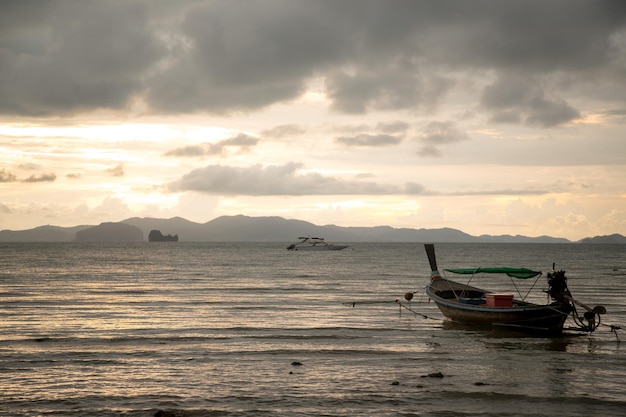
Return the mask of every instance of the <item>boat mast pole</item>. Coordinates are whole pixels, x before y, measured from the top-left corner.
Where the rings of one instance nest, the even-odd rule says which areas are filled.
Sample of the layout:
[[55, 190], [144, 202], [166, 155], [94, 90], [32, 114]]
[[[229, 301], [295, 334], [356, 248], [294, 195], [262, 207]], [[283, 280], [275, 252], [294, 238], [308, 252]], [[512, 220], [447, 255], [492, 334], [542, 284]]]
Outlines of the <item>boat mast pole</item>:
[[429, 262], [431, 269], [431, 279], [436, 277], [440, 277], [437, 266], [434, 244], [425, 244], [424, 246], [426, 251]]
[[437, 278], [445, 280], [457, 300], [460, 298], [459, 296], [450, 283], [446, 278], [442, 278], [438, 270], [436, 259], [435, 252], [434, 244], [424, 244], [427, 255], [431, 269], [431, 281]]

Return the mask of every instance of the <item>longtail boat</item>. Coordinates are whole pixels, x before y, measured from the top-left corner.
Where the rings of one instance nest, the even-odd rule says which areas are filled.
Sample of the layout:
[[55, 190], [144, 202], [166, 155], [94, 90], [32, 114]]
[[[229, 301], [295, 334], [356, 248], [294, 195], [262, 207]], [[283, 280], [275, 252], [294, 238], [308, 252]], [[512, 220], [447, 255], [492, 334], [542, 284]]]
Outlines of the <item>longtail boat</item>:
[[[606, 309], [602, 306], [591, 308], [573, 298], [567, 286], [567, 279], [564, 271], [553, 271], [548, 274], [548, 303], [542, 305], [529, 302], [512, 294], [496, 293], [469, 285], [474, 276], [481, 273], [500, 274], [511, 278], [524, 280], [541, 277], [542, 272], [523, 268], [500, 267], [486, 268], [444, 269], [445, 273], [470, 276], [467, 284], [451, 280], [439, 273], [433, 244], [424, 244], [431, 268], [430, 281], [426, 288], [427, 297], [433, 300], [446, 318], [453, 321], [467, 324], [505, 326], [525, 331], [553, 334], [562, 334], [567, 317], [571, 316], [576, 326], [570, 330], [593, 332], [600, 324], [601, 315], [606, 313]], [[581, 306], [585, 311], [580, 317], [575, 306]]]

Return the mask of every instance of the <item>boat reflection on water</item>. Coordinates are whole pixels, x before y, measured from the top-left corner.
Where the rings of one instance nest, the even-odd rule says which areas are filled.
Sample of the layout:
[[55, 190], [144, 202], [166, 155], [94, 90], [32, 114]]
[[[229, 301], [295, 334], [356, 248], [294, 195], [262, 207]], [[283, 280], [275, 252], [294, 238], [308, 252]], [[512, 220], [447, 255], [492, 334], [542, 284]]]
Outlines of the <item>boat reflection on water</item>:
[[472, 336], [474, 340], [478, 340], [483, 343], [485, 348], [499, 349], [503, 348], [521, 350], [565, 352], [572, 344], [574, 340], [584, 335], [580, 333], [573, 334], [565, 336], [546, 337], [541, 334], [517, 330], [512, 328], [497, 326], [478, 326], [471, 324], [455, 322], [450, 320], [444, 319], [440, 327], [446, 331], [462, 333], [466, 336]]

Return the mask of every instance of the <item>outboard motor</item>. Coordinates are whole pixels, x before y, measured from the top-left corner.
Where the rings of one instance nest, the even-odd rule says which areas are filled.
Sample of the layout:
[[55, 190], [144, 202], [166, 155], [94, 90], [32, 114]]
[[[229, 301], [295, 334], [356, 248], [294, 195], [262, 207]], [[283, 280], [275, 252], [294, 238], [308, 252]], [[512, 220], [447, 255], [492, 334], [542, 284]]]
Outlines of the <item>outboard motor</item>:
[[[591, 332], [597, 329], [601, 322], [601, 315], [606, 314], [606, 308], [602, 306], [597, 306], [592, 308], [574, 299], [571, 294], [567, 286], [567, 279], [563, 270], [558, 271], [554, 271], [554, 264], [553, 269], [547, 276], [549, 288], [547, 292], [553, 301], [571, 305], [572, 317], [579, 330]], [[575, 305], [582, 306], [585, 310], [583, 316], [579, 316]]]
[[567, 286], [567, 279], [565, 275], [565, 271], [561, 270], [559, 271], [553, 271], [547, 274], [547, 278], [549, 287], [548, 292], [552, 300], [563, 303], [569, 304], [570, 302], [569, 297], [571, 297], [571, 294]]

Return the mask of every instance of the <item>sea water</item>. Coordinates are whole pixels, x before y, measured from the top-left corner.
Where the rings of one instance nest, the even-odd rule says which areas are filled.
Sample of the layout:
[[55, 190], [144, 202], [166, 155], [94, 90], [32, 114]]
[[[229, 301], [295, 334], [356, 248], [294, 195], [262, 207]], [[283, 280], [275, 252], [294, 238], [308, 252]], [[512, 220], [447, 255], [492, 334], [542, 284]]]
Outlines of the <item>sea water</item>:
[[[547, 338], [489, 328], [474, 328], [448, 323], [423, 293], [431, 271], [421, 243], [357, 243], [342, 251], [296, 252], [286, 250], [287, 243], [167, 243], [124, 244], [24, 243], [0, 243], [0, 416], [152, 416], [160, 410], [179, 416], [615, 416], [626, 411], [626, 346], [619, 343], [626, 335], [609, 327], [626, 325], [626, 245], [538, 244], [436, 244], [438, 267], [516, 266], [542, 270], [544, 275], [535, 286], [537, 302], [545, 302], [545, 273], [553, 267], [566, 270], [573, 297], [591, 306], [604, 305], [608, 311], [596, 333]], [[492, 278], [471, 284], [511, 292], [511, 281]], [[403, 296], [408, 292], [415, 292], [410, 304]], [[527, 289], [519, 287], [515, 292], [525, 296]]]

